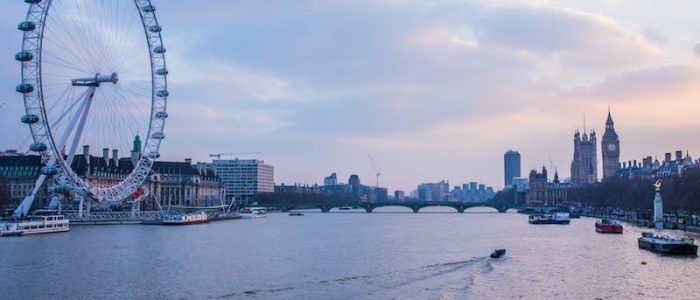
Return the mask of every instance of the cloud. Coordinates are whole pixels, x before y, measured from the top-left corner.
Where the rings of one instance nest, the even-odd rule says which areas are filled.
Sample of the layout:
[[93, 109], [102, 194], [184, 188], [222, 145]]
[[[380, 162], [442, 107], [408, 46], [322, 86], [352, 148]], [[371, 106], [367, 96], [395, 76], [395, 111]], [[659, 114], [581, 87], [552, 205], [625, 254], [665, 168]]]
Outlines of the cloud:
[[[563, 171], [571, 157], [571, 132], [579, 125], [582, 113], [601, 114], [601, 123], [610, 102], [626, 144], [631, 139], [623, 129], [647, 123], [656, 126], [695, 126], [698, 72], [687, 54], [689, 42], [684, 34], [694, 23], [661, 21], [646, 8], [617, 2], [531, 0], [527, 1], [447, 1], [349, 0], [327, 1], [238, 1], [214, 0], [203, 6], [184, 1], [164, 2], [157, 8], [168, 52], [169, 84], [169, 114], [163, 151], [164, 159], [180, 160], [184, 157], [207, 159], [210, 152], [263, 151], [265, 160], [276, 166], [276, 182], [315, 182], [333, 170], [344, 176], [358, 172], [365, 181], [373, 176], [366, 158], [367, 152], [378, 158], [387, 175], [381, 179], [391, 188], [412, 189], [418, 182], [446, 178], [458, 181], [480, 180], [495, 185], [501, 182], [502, 151], [512, 147], [522, 151], [525, 169], [547, 163], [550, 155]], [[16, 118], [22, 114], [21, 98], [14, 91], [20, 67], [12, 58], [20, 45], [20, 35], [15, 29], [17, 17], [26, 14], [26, 5], [17, 2], [2, 8], [0, 39], [17, 42], [0, 44], [0, 85], [0, 100], [7, 100], [2, 147], [15, 147], [28, 131]], [[685, 20], [695, 20], [689, 8]]]
[[602, 81], [588, 86], [575, 88], [568, 92], [568, 96], [600, 101], [619, 102], [619, 101], [636, 102], [651, 99], [665, 98], [667, 101], [677, 96], [685, 96], [695, 94], [698, 90], [700, 83], [700, 69], [692, 65], [676, 64], [665, 65], [646, 68], [616, 74], [612, 74]]
[[694, 48], [694, 52], [696, 56], [700, 57], [700, 40], [696, 42]]
[[547, 6], [494, 6], [485, 10], [474, 25], [478, 42], [482, 44], [497, 47], [505, 47], [519, 49], [530, 52], [552, 55], [565, 62], [583, 65], [593, 65], [598, 66], [611, 64], [616, 65], [634, 63], [657, 56], [659, 52], [658, 47], [643, 35], [628, 32], [621, 28], [614, 20], [601, 15], [573, 9]]

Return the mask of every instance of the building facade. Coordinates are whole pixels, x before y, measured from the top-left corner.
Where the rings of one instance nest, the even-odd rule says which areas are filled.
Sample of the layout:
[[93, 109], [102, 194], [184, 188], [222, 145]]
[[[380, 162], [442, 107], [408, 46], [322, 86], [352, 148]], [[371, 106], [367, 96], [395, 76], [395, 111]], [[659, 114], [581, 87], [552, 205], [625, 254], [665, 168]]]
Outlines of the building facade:
[[[225, 191], [223, 183], [220, 180], [212, 171], [198, 168], [190, 163], [192, 162], [187, 160], [183, 162], [175, 162], [157, 161], [153, 164], [151, 175], [148, 177], [145, 185], [155, 200], [159, 201], [160, 206], [164, 208], [173, 207], [189, 208], [204, 207], [228, 204], [225, 200]], [[158, 209], [153, 202], [146, 201], [144, 210], [156, 210]]]
[[324, 178], [324, 186], [333, 186], [338, 184], [337, 177], [336, 173], [332, 173], [332, 174]]
[[575, 185], [589, 184], [597, 182], [597, 140], [595, 131], [592, 131], [589, 136], [585, 131], [582, 135], [577, 131], [574, 136], [574, 156], [571, 165], [571, 182]]
[[227, 200], [232, 201], [232, 200], [245, 202], [252, 201], [257, 193], [270, 193], [274, 192], [274, 166], [263, 163], [264, 161], [255, 159], [247, 160], [234, 159], [232, 160], [217, 160], [212, 161], [212, 168], [217, 176], [220, 178], [225, 187]]
[[418, 200], [423, 201], [449, 201], [449, 182], [442, 181], [435, 183], [426, 183], [420, 184], [417, 188]]
[[[176, 162], [156, 161], [142, 186], [149, 191], [149, 196], [140, 203], [142, 210], [156, 210], [160, 207], [198, 207], [224, 204], [225, 194], [224, 186], [216, 175], [212, 171], [198, 168], [192, 165], [190, 159], [183, 162]], [[71, 167], [79, 177], [95, 186], [110, 186], [122, 181], [133, 171], [134, 164], [140, 157], [140, 142], [137, 138], [130, 157], [119, 157], [118, 151], [109, 149], [102, 149], [102, 156], [94, 156], [90, 154], [90, 147], [85, 145], [81, 154], [77, 154], [73, 160]], [[7, 202], [6, 208], [14, 209], [33, 189], [42, 167], [41, 157], [33, 155], [14, 155], [12, 156], [0, 156], [0, 176], [4, 177], [9, 186], [11, 198], [7, 200], [0, 200]], [[33, 205], [34, 209], [48, 206], [50, 201], [48, 186], [54, 179], [47, 179], [39, 190]]]
[[603, 172], [603, 180], [615, 177], [620, 164], [620, 142], [614, 128], [614, 123], [609, 110], [605, 128], [605, 132], [602, 138], [601, 145]]
[[406, 196], [404, 191], [400, 190], [395, 190], [394, 193], [394, 200], [397, 201], [403, 201]]
[[[2, 183], [0, 197], [0, 206], [4, 209], [13, 210], [20, 204], [23, 199], [31, 193], [36, 183], [37, 178], [41, 173], [41, 156], [35, 155], [16, 155], [0, 155], [0, 175]], [[49, 202], [48, 191], [48, 184], [49, 180], [45, 180], [35, 198], [35, 207], [40, 207], [47, 206]]]
[[566, 199], [570, 184], [559, 182], [558, 175], [555, 171], [554, 181], [550, 182], [548, 180], [548, 176], [546, 168], [544, 166], [540, 174], [536, 170], [532, 170], [529, 175], [528, 181], [528, 186], [529, 190], [526, 193], [525, 199], [527, 205], [534, 206], [555, 206], [563, 204]]
[[649, 179], [655, 179], [667, 177], [673, 177], [682, 176], [686, 170], [700, 166], [700, 161], [692, 158], [687, 151], [684, 157], [682, 150], [676, 150], [674, 158], [671, 152], [665, 153], [662, 163], [657, 159], [653, 159], [651, 155], [642, 159], [639, 164], [637, 160], [633, 160], [621, 163], [615, 175], [617, 178], [630, 179], [638, 178]]
[[505, 187], [509, 187], [513, 185], [513, 178], [520, 177], [521, 175], [521, 157], [519, 152], [510, 150], [504, 154], [504, 183]]

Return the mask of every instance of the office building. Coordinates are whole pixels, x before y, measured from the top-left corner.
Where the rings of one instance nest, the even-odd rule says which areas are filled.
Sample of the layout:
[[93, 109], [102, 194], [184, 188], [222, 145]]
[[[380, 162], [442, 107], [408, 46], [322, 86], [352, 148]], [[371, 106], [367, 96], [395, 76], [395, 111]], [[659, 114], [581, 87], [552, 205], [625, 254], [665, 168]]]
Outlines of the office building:
[[505, 187], [511, 187], [513, 184], [513, 178], [520, 177], [521, 175], [521, 157], [519, 152], [510, 150], [504, 154], [504, 181]]
[[225, 160], [217, 160], [212, 161], [213, 169], [224, 185], [226, 192], [226, 196], [229, 201], [235, 198], [235, 202], [245, 203], [254, 199], [254, 196], [260, 193], [270, 193], [274, 192], [274, 166], [263, 163], [264, 161], [255, 159], [243, 160], [239, 159]]

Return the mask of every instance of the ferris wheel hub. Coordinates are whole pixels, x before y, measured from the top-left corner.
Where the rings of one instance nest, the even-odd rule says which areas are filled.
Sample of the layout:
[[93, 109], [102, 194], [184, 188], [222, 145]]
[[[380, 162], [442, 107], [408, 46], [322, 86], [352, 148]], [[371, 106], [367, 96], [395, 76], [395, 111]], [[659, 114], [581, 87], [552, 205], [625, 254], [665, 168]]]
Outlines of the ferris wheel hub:
[[102, 83], [112, 82], [113, 84], [117, 83], [119, 79], [117, 73], [113, 71], [113, 73], [105, 75], [98, 73], [91, 77], [80, 78], [72, 79], [71, 81], [73, 86], [85, 86], [98, 87]]

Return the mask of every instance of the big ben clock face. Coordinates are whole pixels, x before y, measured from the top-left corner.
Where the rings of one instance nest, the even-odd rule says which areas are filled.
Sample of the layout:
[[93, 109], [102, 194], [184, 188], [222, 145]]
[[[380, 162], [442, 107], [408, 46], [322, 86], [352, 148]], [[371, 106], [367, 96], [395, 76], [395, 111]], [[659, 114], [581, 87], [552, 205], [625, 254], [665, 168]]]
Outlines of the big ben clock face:
[[617, 151], [616, 150], [617, 148], [615, 144], [608, 144], [607, 149], [611, 152]]

